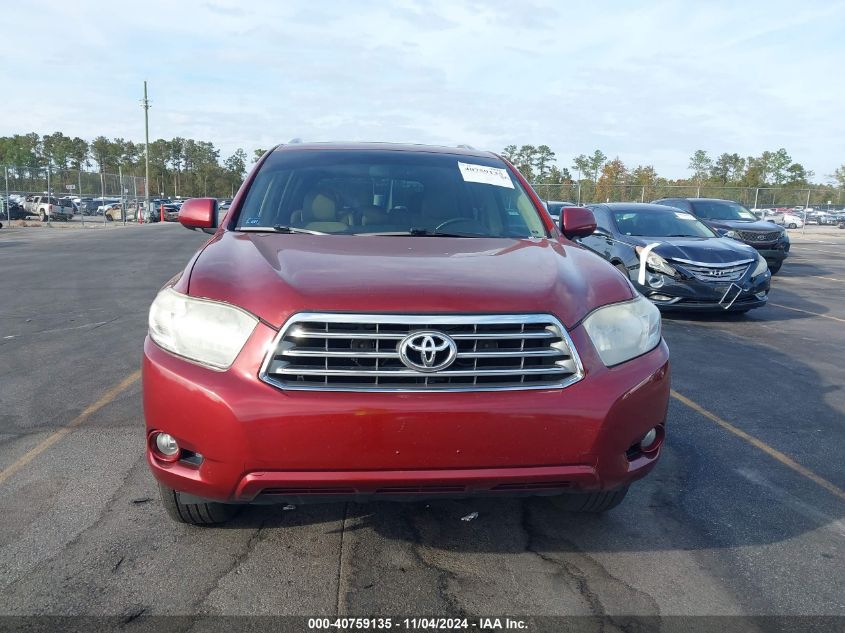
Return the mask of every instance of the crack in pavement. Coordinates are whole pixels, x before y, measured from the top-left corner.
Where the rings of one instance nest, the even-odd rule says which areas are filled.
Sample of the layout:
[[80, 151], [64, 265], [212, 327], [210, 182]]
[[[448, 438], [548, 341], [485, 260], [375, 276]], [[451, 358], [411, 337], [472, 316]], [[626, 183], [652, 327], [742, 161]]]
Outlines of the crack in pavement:
[[[246, 541], [240, 551], [234, 555], [230, 565], [215, 576], [213, 583], [209, 585], [208, 589], [195, 599], [192, 604], [194, 614], [200, 614], [200, 607], [206, 602], [213, 592], [219, 588], [222, 581], [239, 567], [247, 560], [257, 544], [262, 538], [262, 533], [266, 526], [267, 522], [267, 518], [263, 518], [258, 526]], [[195, 528], [185, 527], [190, 530]]]
[[[593, 615], [599, 617], [600, 631], [604, 630], [605, 621], [609, 621], [622, 631], [659, 630], [659, 623], [657, 619], [660, 614], [659, 605], [651, 595], [610, 574], [603, 565], [588, 555], [573, 542], [557, 537], [570, 553], [583, 559], [587, 571], [570, 560], [566, 560], [543, 551], [541, 539], [538, 534], [543, 530], [533, 522], [530, 509], [526, 503], [521, 503], [522, 512], [520, 524], [526, 536], [525, 550], [559, 569], [559, 575], [567, 581], [585, 601]], [[633, 621], [623, 616], [609, 615], [605, 603], [593, 585], [603, 581], [629, 595], [624, 602], [629, 605], [644, 604], [650, 612], [645, 616], [638, 613]], [[656, 629], [649, 627], [642, 629], [642, 617], [654, 617]]]
[[453, 572], [428, 561], [423, 554], [425, 547], [424, 540], [411, 515], [412, 508], [408, 507], [403, 509], [400, 516], [412, 538], [410, 550], [415, 559], [425, 568], [437, 574], [437, 590], [438, 596], [451, 610], [453, 615], [462, 618], [474, 618], [475, 616], [462, 607], [458, 602], [457, 596], [450, 594], [448, 584], [450, 580], [457, 581], [459, 577]]
[[[338, 552], [338, 567], [336, 583], [335, 615], [338, 616], [342, 615], [341, 610], [342, 590], [342, 586], [344, 574], [344, 551], [343, 547], [344, 543], [344, 538], [348, 513], [349, 503], [345, 502], [343, 508], [343, 515], [341, 523]], [[344, 614], [346, 611], [344, 603]]]

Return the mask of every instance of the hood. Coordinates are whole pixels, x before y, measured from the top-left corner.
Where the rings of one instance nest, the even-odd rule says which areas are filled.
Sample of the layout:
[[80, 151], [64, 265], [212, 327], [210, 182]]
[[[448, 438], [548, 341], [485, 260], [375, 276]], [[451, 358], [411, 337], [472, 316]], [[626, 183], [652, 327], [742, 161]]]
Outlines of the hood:
[[596, 307], [633, 298], [633, 288], [610, 264], [582, 247], [549, 239], [535, 240], [374, 236], [354, 236], [223, 232], [216, 235], [195, 259], [188, 282], [189, 295], [227, 302], [243, 307], [278, 328], [293, 312], [320, 311], [391, 313], [550, 313], [556, 316], [570, 328]]
[[734, 230], [767, 231], [765, 232], [779, 230], [783, 228], [772, 222], [760, 220], [756, 221], [720, 220], [702, 219], [703, 222], [715, 228]]
[[665, 259], [685, 260], [689, 262], [699, 262], [705, 264], [721, 264], [750, 259], [756, 259], [757, 253], [752, 247], [731, 238], [693, 238], [663, 237], [649, 238], [645, 237], [636, 239], [642, 245], [658, 242], [659, 246], [655, 247], [653, 251]]

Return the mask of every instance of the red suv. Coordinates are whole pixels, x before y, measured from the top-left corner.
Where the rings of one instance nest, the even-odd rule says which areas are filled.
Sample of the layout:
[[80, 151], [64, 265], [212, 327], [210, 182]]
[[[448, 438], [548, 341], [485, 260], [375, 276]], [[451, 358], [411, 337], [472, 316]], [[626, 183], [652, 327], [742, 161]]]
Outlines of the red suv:
[[182, 224], [214, 235], [152, 302], [142, 364], [148, 462], [171, 517], [188, 523], [211, 524], [228, 520], [241, 504], [490, 495], [552, 495], [565, 510], [604, 511], [620, 503], [630, 483], [651, 471], [662, 449], [669, 391], [668, 357], [657, 309], [608, 263], [570, 240], [593, 232], [595, 221], [587, 208], [564, 208], [557, 228], [532, 189], [510, 164], [494, 154], [467, 149], [375, 144], [295, 144], [276, 147], [259, 161], [219, 225], [216, 199], [189, 199], [178, 213]]

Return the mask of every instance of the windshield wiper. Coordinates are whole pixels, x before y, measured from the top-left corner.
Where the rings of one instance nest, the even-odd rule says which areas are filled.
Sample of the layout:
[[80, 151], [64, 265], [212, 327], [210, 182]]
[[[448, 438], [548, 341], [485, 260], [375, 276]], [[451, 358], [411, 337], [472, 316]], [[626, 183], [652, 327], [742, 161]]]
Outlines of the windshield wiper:
[[454, 233], [413, 227], [406, 231], [393, 231], [366, 233], [356, 233], [356, 235], [371, 236], [401, 236], [424, 237], [440, 237], [463, 238], [474, 238], [493, 237], [485, 235], [470, 233]]
[[271, 232], [288, 234], [297, 233], [316, 235], [327, 235], [327, 233], [300, 228], [282, 225], [275, 225], [271, 227], [260, 227], [248, 226], [240, 227], [237, 231], [248, 232]]

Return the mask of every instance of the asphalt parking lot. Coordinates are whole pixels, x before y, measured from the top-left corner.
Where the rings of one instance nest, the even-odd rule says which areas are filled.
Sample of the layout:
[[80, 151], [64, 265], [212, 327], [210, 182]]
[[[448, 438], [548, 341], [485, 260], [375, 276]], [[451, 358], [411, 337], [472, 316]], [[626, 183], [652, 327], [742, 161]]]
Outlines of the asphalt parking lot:
[[443, 615], [845, 615], [845, 292], [845, 236], [808, 234], [793, 241], [793, 254], [774, 281], [769, 306], [740, 317], [665, 317], [664, 333], [672, 354], [674, 396], [670, 406], [668, 442], [657, 470], [634, 487], [621, 507], [601, 517], [563, 514], [543, 499], [438, 501], [424, 503], [250, 508], [226, 528], [202, 529], [173, 524], [165, 515], [143, 457], [144, 440], [138, 369], [149, 304], [160, 286], [181, 268], [207, 236], [168, 223], [114, 231], [2, 230], [0, 244], [0, 615], [107, 615], [127, 619], [156, 614]]

